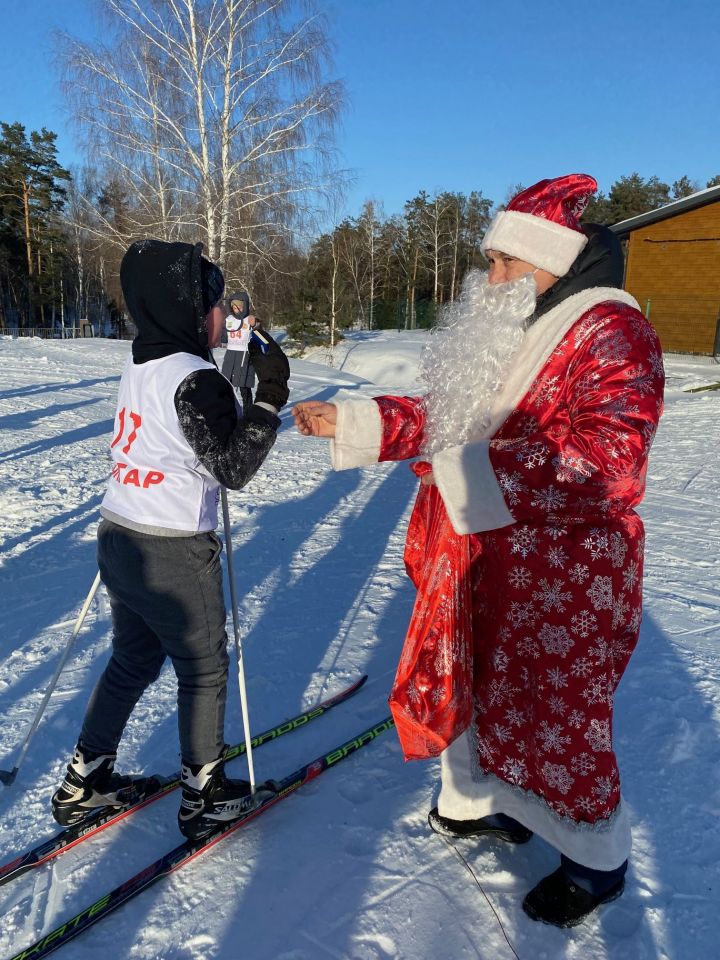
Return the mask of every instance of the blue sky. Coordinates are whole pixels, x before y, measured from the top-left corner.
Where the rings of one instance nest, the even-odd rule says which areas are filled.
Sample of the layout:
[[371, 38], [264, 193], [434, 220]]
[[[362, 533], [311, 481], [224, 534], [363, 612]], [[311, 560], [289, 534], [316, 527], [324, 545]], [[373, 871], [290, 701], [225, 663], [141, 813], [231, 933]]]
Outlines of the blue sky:
[[[347, 103], [339, 131], [340, 165], [355, 171], [346, 210], [356, 214], [365, 198], [381, 201], [387, 214], [401, 212], [404, 202], [421, 190], [481, 191], [497, 202], [505, 200], [512, 185], [575, 171], [592, 173], [606, 192], [616, 178], [635, 171], [670, 182], [685, 174], [701, 185], [720, 171], [720, 5], [714, 0], [688, 0], [682, 5], [664, 0], [533, 0], [331, 0], [321, 0], [329, 16], [336, 75], [346, 84]], [[44, 125], [58, 132], [61, 163], [80, 160], [57, 84], [51, 31], [60, 28], [89, 39], [94, 33], [92, 10], [100, 0], [0, 0], [0, 120], [23, 122], [30, 130]]]

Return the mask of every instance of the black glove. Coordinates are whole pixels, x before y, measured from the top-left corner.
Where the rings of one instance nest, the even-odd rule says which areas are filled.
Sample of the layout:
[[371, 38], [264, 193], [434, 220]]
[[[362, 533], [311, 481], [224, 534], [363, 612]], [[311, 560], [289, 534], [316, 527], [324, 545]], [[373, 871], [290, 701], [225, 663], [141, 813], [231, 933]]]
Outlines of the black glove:
[[287, 402], [289, 395], [287, 384], [290, 374], [289, 363], [287, 357], [279, 346], [266, 331], [262, 330], [259, 334], [267, 344], [267, 352], [263, 353], [261, 346], [256, 337], [251, 337], [248, 347], [252, 366], [258, 379], [258, 386], [255, 397], [255, 402], [269, 403], [279, 411]]

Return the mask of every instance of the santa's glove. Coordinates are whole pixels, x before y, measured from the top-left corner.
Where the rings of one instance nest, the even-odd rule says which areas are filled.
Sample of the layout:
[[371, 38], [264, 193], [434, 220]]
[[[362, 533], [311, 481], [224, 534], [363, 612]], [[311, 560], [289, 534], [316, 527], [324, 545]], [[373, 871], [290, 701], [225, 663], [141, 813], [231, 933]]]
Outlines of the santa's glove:
[[288, 359], [280, 347], [264, 329], [261, 334], [263, 344], [261, 345], [255, 337], [251, 338], [249, 345], [250, 360], [258, 381], [258, 385], [255, 397], [255, 403], [268, 403], [279, 411], [287, 402], [289, 395], [287, 384], [290, 374]]

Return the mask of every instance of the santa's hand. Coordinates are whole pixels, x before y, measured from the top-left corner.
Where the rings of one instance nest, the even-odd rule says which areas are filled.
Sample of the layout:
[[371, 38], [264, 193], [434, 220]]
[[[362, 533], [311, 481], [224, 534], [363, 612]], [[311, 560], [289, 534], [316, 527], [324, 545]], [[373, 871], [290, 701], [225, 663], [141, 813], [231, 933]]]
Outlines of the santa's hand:
[[428, 472], [421, 475], [420, 478], [421, 484], [427, 486], [435, 485], [435, 479], [432, 470]]
[[307, 401], [296, 405], [292, 409], [293, 416], [298, 430], [304, 435], [311, 436], [335, 438], [337, 415], [337, 408], [335, 404], [318, 401]]

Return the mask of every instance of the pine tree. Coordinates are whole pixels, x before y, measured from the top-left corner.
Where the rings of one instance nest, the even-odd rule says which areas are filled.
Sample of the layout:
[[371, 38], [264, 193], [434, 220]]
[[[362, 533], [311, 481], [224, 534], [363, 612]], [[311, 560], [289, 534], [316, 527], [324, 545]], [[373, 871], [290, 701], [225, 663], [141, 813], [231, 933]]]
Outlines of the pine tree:
[[582, 217], [583, 221], [588, 223], [603, 224], [608, 224], [612, 222], [612, 214], [607, 196], [603, 192], [599, 192], [590, 197]]
[[685, 175], [672, 183], [672, 196], [675, 200], [684, 198], [698, 191], [700, 188], [698, 184], [692, 181]]
[[38, 321], [43, 325], [49, 321], [47, 313], [49, 307], [52, 317], [59, 295], [64, 243], [58, 217], [66, 197], [64, 183], [70, 180], [70, 175], [57, 161], [56, 134], [44, 128], [39, 132], [32, 131], [28, 140], [25, 127], [20, 123], [9, 124], [2, 122], [0, 126], [0, 240], [8, 267], [8, 287], [2, 291], [5, 314], [12, 308], [31, 325]]
[[613, 184], [608, 196], [608, 223], [617, 223], [661, 207], [670, 202], [670, 187], [654, 176], [645, 180], [636, 172], [621, 178]]

